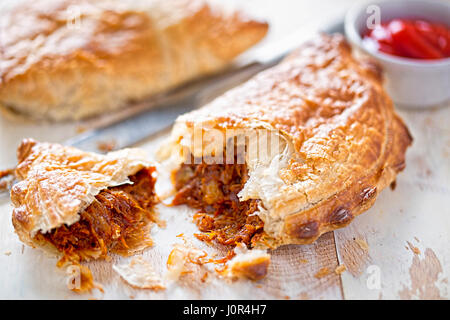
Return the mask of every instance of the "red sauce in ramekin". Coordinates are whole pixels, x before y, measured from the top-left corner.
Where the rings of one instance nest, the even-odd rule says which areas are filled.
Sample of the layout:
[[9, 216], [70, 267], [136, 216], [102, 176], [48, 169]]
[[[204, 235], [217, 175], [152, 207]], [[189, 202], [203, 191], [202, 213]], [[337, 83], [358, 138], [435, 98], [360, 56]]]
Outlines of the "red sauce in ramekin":
[[375, 48], [381, 52], [397, 56], [418, 59], [441, 59], [450, 57], [450, 30], [445, 24], [431, 22], [419, 19], [395, 19], [385, 22], [366, 32], [363, 36], [363, 43], [368, 48]]

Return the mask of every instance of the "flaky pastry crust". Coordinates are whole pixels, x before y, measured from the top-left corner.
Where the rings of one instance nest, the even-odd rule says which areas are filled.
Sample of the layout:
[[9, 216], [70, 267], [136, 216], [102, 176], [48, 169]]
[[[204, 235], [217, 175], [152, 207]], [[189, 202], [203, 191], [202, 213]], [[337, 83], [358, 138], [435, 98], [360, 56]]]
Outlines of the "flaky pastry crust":
[[396, 176], [405, 166], [405, 153], [412, 140], [407, 128], [394, 110], [393, 103], [382, 86], [382, 76], [380, 68], [373, 61], [357, 60], [352, 56], [351, 48], [340, 35], [320, 35], [316, 39], [305, 44], [278, 65], [259, 74], [247, 82], [223, 95], [202, 108], [179, 117], [172, 132], [171, 144], [160, 152], [162, 157], [178, 164], [186, 160], [180, 150], [187, 147], [195, 157], [200, 153], [192, 145], [195, 128], [202, 128], [204, 136], [211, 129], [223, 130], [243, 129], [251, 133], [257, 128], [276, 133], [284, 144], [283, 154], [279, 153], [279, 168], [275, 172], [266, 164], [257, 165], [261, 159], [245, 157], [249, 170], [249, 179], [239, 195], [240, 200], [259, 199], [262, 204], [258, 215], [264, 222], [263, 246], [278, 246], [284, 244], [306, 244], [315, 241], [321, 234], [347, 225], [358, 215], [371, 207], [380, 191], [393, 182]]
[[14, 207], [12, 217], [13, 224], [16, 232], [22, 241], [32, 246], [37, 244], [34, 238], [37, 232], [44, 234], [63, 225], [69, 226], [80, 220], [80, 213], [94, 201], [95, 196], [104, 189], [129, 183], [128, 177], [136, 173], [141, 169], [150, 165], [143, 150], [137, 149], [125, 149], [103, 155], [81, 151], [75, 148], [54, 144], [37, 142], [31, 139], [27, 139], [22, 142], [17, 151], [18, 165], [15, 172], [19, 182], [14, 185], [11, 191], [11, 199]]
[[83, 118], [122, 107], [128, 102], [142, 99], [150, 95], [170, 88], [190, 79], [219, 70], [234, 58], [264, 37], [269, 26], [265, 23], [253, 20], [238, 12], [229, 13], [202, 0], [129, 0], [125, 1], [99, 0], [36, 0], [0, 13], [1, 26], [0, 51], [0, 104], [19, 112], [41, 119], [62, 120]]

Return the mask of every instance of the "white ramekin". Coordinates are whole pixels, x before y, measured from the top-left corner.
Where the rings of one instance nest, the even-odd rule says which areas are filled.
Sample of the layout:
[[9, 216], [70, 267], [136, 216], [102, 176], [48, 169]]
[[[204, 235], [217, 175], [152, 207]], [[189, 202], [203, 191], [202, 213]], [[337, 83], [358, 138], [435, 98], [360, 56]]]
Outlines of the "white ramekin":
[[450, 58], [435, 60], [421, 60], [398, 57], [366, 48], [362, 44], [362, 35], [367, 29], [367, 22], [369, 18], [378, 8], [381, 16], [381, 22], [388, 21], [395, 18], [422, 18], [434, 22], [440, 22], [447, 25], [450, 21], [450, 1], [388, 0], [390, 1], [372, 1], [354, 6], [347, 14], [345, 18], [345, 32], [348, 39], [353, 46], [361, 50], [375, 59], [382, 65], [386, 78], [386, 87], [393, 100], [397, 105], [412, 108], [423, 108], [444, 105], [450, 105]]

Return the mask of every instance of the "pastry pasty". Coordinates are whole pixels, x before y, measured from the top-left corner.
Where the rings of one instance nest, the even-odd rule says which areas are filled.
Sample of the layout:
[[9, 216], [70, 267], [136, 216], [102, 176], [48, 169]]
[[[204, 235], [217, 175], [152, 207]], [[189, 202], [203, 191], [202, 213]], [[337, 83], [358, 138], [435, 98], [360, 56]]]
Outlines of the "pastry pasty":
[[20, 181], [12, 187], [11, 198], [14, 207], [12, 219], [15, 230], [22, 241], [34, 247], [39, 247], [62, 256], [60, 264], [107, 257], [110, 252], [129, 255], [152, 244], [149, 234], [149, 229], [152, 221], [157, 221], [153, 208], [157, 200], [154, 190], [155, 179], [154, 174], [155, 168], [148, 163], [145, 152], [139, 149], [126, 149], [102, 155], [80, 151], [78, 149], [57, 144], [42, 143], [27, 139], [22, 142], [17, 151], [18, 163], [15, 174]]
[[160, 152], [160, 157], [173, 172], [173, 181], [176, 191], [172, 204], [185, 204], [199, 210], [194, 218], [202, 233], [197, 235], [200, 239], [230, 245], [244, 243], [250, 246], [274, 247], [284, 244], [306, 244], [315, 241], [321, 234], [347, 225], [358, 215], [372, 206], [378, 194], [395, 180], [396, 176], [405, 166], [405, 153], [412, 140], [407, 128], [394, 110], [392, 102], [383, 88], [380, 68], [372, 62], [354, 59], [349, 46], [340, 35], [322, 35], [301, 47], [278, 65], [259, 74], [198, 110], [180, 116], [174, 126], [169, 143]]
[[217, 71], [222, 68], [238, 55], [262, 39], [268, 30], [268, 24], [250, 18], [239, 12], [231, 12], [200, 0], [82, 0], [35, 0], [0, 13], [1, 28], [0, 49], [0, 105], [37, 118], [57, 120], [78, 119], [102, 113], [125, 106], [127, 102], [142, 99], [150, 95], [170, 88], [195, 77]]

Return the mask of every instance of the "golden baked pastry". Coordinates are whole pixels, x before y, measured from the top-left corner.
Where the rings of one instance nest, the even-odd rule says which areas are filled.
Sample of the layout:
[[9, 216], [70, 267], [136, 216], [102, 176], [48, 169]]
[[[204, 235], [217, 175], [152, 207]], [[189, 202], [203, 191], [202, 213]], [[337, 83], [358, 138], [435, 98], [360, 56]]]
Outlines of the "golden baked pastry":
[[172, 204], [186, 204], [200, 211], [193, 217], [202, 233], [197, 235], [200, 239], [230, 245], [242, 242], [250, 246], [275, 247], [284, 244], [306, 244], [315, 241], [321, 234], [347, 225], [358, 215], [372, 206], [378, 194], [395, 180], [396, 176], [405, 166], [405, 153], [412, 140], [407, 128], [394, 110], [392, 101], [383, 88], [380, 68], [371, 61], [358, 60], [353, 57], [349, 46], [340, 35], [322, 35], [299, 48], [278, 65], [257, 75], [245, 83], [233, 89], [202, 108], [178, 117], [169, 142], [160, 152], [160, 157], [172, 171], [176, 193]]
[[11, 192], [11, 199], [14, 206], [12, 220], [15, 230], [21, 240], [28, 245], [41, 248], [62, 257], [58, 265], [63, 266], [66, 262], [77, 263], [81, 261], [107, 257], [110, 252], [129, 255], [152, 244], [149, 234], [150, 222], [156, 221], [153, 208], [157, 200], [154, 190], [155, 178], [153, 173], [155, 169], [147, 162], [145, 152], [139, 149], [126, 149], [102, 155], [82, 151], [75, 148], [54, 144], [37, 142], [26, 138], [19, 147], [17, 154], [19, 162], [15, 172], [19, 182], [14, 185]]
[[79, 119], [122, 107], [129, 101], [138, 100], [175, 86], [190, 79], [219, 70], [229, 63], [234, 58], [263, 38], [269, 28], [266, 23], [250, 19], [240, 12], [229, 12], [200, 0], [155, 0], [151, 1], [87, 0], [35, 0], [0, 13], [1, 28], [0, 49], [0, 105], [37, 118], [57, 120]]

